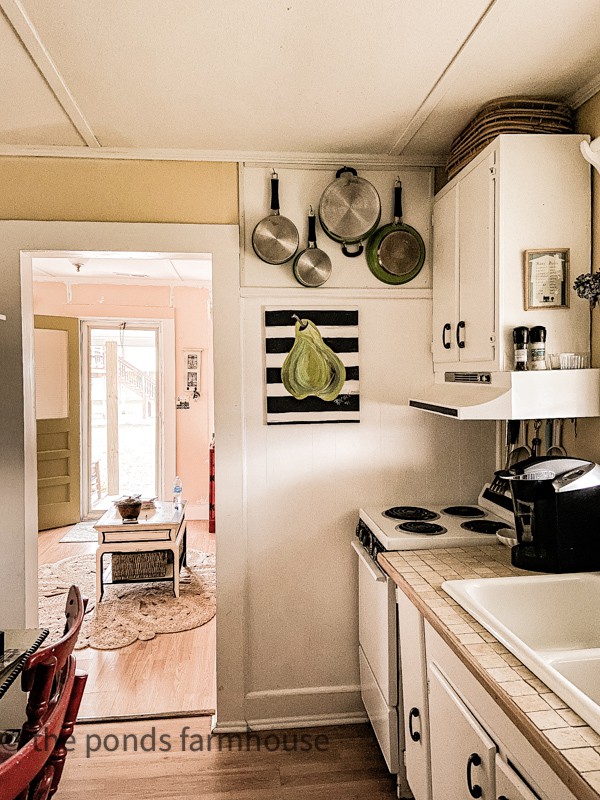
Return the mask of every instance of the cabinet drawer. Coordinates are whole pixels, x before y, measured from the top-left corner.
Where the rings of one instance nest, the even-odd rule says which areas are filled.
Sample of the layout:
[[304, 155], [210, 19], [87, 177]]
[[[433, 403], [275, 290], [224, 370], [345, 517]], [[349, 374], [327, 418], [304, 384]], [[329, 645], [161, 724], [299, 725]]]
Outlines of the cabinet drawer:
[[129, 528], [125, 531], [117, 530], [106, 531], [102, 532], [102, 543], [138, 543], [160, 541], [175, 541], [176, 537], [177, 531], [170, 529], [142, 530], [136, 531], [135, 528]]
[[359, 648], [360, 681], [361, 687], [361, 696], [370, 721], [390, 772], [396, 774], [399, 770], [398, 709], [387, 705], [377, 682], [361, 648]]

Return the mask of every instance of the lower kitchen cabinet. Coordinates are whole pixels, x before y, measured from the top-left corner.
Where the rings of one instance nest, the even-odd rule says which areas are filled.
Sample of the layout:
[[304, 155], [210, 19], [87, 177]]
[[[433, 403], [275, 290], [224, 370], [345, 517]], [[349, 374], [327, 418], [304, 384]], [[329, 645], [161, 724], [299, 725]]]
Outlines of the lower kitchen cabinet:
[[463, 800], [467, 797], [488, 799], [493, 797], [496, 745], [473, 716], [436, 666], [432, 663], [429, 669], [430, 734], [432, 790], [434, 800]]
[[399, 647], [401, 658], [399, 667], [403, 696], [403, 718], [405, 749], [404, 756], [407, 780], [415, 800], [431, 800], [431, 780], [429, 719], [427, 693], [427, 679], [425, 649], [424, 620], [421, 614], [401, 590], [397, 590], [396, 597], [398, 613]]
[[407, 780], [415, 800], [471, 800], [577, 800], [575, 796], [456, 654], [426, 620], [401, 589], [397, 590], [400, 677], [403, 699], [403, 717], [399, 739], [405, 739], [405, 759]]
[[429, 687], [429, 710], [432, 787], [432, 800], [468, 800], [474, 797], [489, 800], [577, 800], [575, 796], [562, 781], [435, 630], [425, 621], [426, 658]]

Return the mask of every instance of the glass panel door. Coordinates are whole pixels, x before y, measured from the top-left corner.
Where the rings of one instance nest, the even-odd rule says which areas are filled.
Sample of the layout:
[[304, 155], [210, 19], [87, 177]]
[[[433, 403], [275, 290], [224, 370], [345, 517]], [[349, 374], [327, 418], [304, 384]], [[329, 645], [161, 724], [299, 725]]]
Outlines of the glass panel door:
[[157, 389], [158, 367], [158, 326], [124, 323], [117, 325], [112, 326], [90, 325], [88, 343], [89, 385], [89, 446], [90, 462], [88, 466], [89, 484], [88, 490], [89, 508], [92, 514], [105, 511], [115, 499], [127, 494], [141, 494], [144, 499], [157, 496], [158, 476], [158, 403], [159, 393]]

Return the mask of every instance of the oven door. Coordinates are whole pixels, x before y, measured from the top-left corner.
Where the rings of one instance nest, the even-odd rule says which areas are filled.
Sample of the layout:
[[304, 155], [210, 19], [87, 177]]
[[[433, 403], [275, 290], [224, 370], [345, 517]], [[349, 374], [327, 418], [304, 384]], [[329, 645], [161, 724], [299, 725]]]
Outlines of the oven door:
[[358, 556], [359, 604], [359, 641], [361, 649], [387, 706], [398, 706], [397, 628], [396, 617], [395, 585], [370, 557], [359, 543], [351, 542]]

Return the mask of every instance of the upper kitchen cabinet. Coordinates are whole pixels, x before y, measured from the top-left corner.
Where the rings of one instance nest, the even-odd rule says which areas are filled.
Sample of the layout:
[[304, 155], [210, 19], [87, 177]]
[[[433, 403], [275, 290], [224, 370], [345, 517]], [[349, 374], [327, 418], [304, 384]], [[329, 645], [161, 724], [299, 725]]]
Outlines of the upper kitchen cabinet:
[[[589, 307], [572, 290], [573, 277], [590, 269], [591, 228], [590, 223], [590, 171], [579, 150], [581, 135], [537, 135], [505, 134], [499, 136], [435, 196], [433, 216], [433, 358], [436, 371], [512, 370], [513, 366], [512, 331], [514, 327], [542, 325], [547, 328], [547, 352], [576, 352], [589, 350]], [[525, 309], [524, 250], [569, 248], [570, 254], [570, 271], [567, 277], [567, 308]]]

